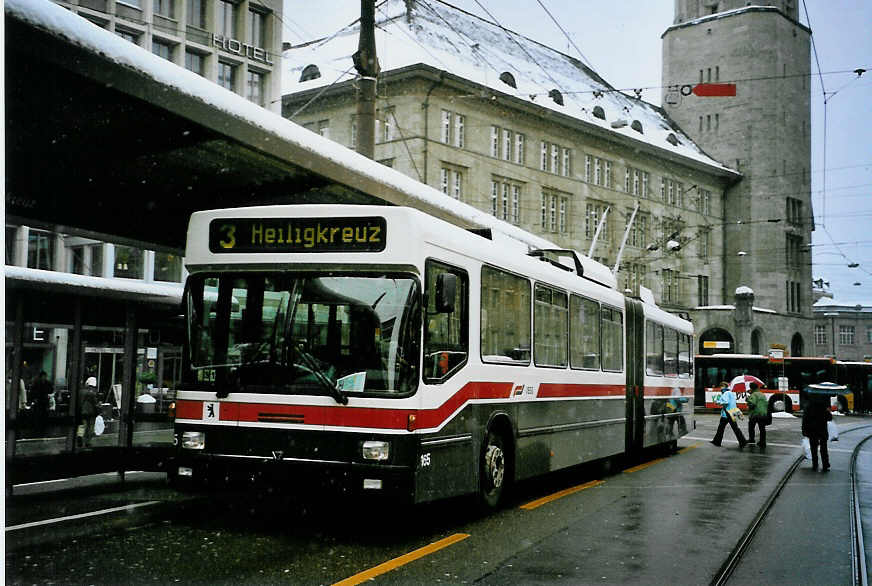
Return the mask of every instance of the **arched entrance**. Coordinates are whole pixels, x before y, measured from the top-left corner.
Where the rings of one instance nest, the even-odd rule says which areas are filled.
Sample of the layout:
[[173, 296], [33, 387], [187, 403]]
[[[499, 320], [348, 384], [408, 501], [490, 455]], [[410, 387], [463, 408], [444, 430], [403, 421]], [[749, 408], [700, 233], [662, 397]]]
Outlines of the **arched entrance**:
[[700, 335], [698, 352], [702, 355], [709, 355], [719, 353], [735, 353], [734, 339], [728, 331], [721, 328], [711, 328]]
[[804, 342], [801, 334], [797, 332], [793, 336], [791, 340], [791, 356], [796, 357], [800, 357], [804, 355]]

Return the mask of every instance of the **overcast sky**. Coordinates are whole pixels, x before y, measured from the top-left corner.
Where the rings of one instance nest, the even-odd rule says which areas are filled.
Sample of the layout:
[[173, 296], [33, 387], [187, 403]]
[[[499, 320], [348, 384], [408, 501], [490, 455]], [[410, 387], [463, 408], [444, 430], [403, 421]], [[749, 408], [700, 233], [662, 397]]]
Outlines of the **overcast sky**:
[[[872, 305], [872, 32], [872, 0], [799, 0], [800, 22], [811, 27], [818, 60], [812, 59], [812, 193], [816, 227], [813, 237], [813, 276], [826, 279], [837, 303]], [[661, 34], [673, 22], [673, 0], [452, 0], [452, 4], [568, 54], [581, 57], [614, 87], [621, 89], [659, 87], [661, 75]], [[360, 0], [333, 0], [324, 4], [307, 0], [284, 0], [284, 40], [296, 43], [331, 34], [359, 17]], [[645, 90], [642, 97], [651, 103], [660, 104], [660, 89]], [[543, 4], [572, 39], [570, 43], [545, 10]], [[824, 90], [826, 94], [826, 150], [824, 154]], [[859, 78], [852, 70], [860, 68], [870, 70]], [[860, 263], [858, 268], [848, 268], [850, 262]]]

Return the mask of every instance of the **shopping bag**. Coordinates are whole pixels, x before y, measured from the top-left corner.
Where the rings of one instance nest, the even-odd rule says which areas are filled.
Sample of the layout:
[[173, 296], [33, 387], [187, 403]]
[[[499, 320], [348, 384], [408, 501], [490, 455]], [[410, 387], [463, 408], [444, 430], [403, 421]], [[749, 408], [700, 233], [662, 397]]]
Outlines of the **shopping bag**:
[[802, 445], [803, 452], [805, 459], [811, 459], [811, 452], [810, 441], [808, 437], [803, 437], [801, 445]]
[[97, 415], [95, 419], [94, 430], [95, 436], [101, 436], [105, 429], [105, 423], [103, 418], [101, 415]]
[[744, 418], [744, 414], [742, 412], [738, 407], [733, 407], [735, 408], [730, 408], [726, 410], [728, 415], [734, 422], [738, 422]]
[[828, 435], [830, 441], [839, 441], [839, 433], [837, 425], [834, 421], [828, 421], [827, 424]]

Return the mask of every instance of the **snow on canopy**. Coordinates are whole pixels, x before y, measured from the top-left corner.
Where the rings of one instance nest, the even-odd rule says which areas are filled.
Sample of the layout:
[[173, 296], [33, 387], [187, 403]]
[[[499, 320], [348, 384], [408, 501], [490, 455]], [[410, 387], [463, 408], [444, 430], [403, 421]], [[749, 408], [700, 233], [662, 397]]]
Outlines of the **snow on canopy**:
[[[498, 92], [560, 113], [608, 131], [708, 165], [723, 171], [735, 172], [705, 154], [660, 108], [616, 90], [592, 70], [578, 60], [471, 14], [436, 0], [414, 3], [408, 10], [405, 0], [387, 0], [377, 6], [375, 32], [378, 57], [382, 72], [423, 64], [447, 72]], [[282, 79], [282, 95], [315, 89], [355, 78], [352, 56], [358, 49], [359, 22], [355, 22], [328, 38], [289, 48], [283, 54], [286, 66]], [[315, 78], [300, 75], [310, 65], [318, 67], [322, 76]], [[509, 73], [514, 80], [516, 88], [500, 79], [503, 73]], [[594, 115], [594, 108], [603, 108], [605, 119]]]

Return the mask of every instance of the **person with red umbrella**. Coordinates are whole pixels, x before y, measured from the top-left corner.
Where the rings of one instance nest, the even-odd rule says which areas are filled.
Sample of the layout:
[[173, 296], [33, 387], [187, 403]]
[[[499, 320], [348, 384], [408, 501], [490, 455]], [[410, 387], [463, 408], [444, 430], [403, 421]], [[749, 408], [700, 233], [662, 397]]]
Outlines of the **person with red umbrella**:
[[714, 437], [710, 442], [716, 446], [720, 446], [722, 441], [725, 428], [729, 424], [739, 443], [740, 451], [748, 443], [737, 424], [735, 420], [739, 412], [737, 408], [736, 399], [736, 394], [727, 382], [721, 383], [722, 391], [720, 395], [715, 397], [715, 402], [722, 406], [720, 419], [717, 431]]

